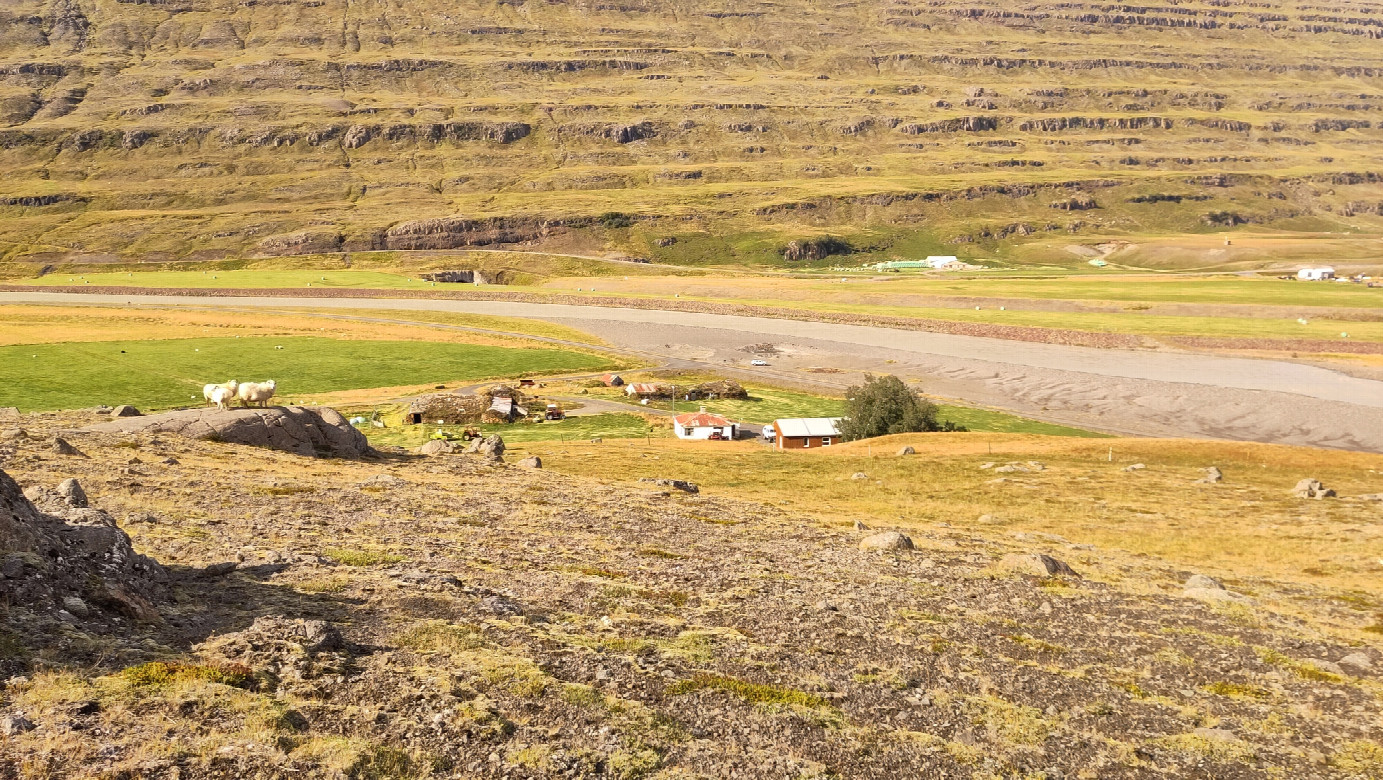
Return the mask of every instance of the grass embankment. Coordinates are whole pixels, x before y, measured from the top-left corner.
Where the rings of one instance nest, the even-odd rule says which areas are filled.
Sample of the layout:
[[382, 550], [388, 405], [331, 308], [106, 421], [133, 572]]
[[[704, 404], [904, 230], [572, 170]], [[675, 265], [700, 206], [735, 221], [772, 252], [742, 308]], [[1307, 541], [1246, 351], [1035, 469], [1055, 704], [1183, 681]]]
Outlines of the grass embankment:
[[[630, 483], [640, 477], [671, 477], [692, 480], [711, 493], [775, 503], [789, 511], [834, 525], [863, 518], [873, 526], [934, 527], [938, 523], [981, 534], [1035, 532], [1058, 534], [1069, 541], [1148, 554], [1216, 575], [1243, 579], [1240, 588], [1251, 592], [1258, 577], [1331, 586], [1347, 592], [1341, 608], [1383, 612], [1376, 584], [1383, 547], [1377, 503], [1336, 500], [1312, 501], [1289, 497], [1289, 491], [1301, 477], [1316, 477], [1345, 497], [1383, 491], [1383, 455], [1335, 452], [1323, 459], [1319, 450], [1259, 444], [1137, 439], [1087, 440], [971, 433], [907, 435], [834, 446], [811, 452], [781, 452], [751, 443], [711, 445], [680, 441], [576, 443], [558, 449], [550, 444], [518, 444], [515, 455], [540, 454], [549, 469]], [[1046, 470], [1001, 474], [979, 468], [984, 463], [1040, 461]], [[1210, 464], [1224, 470], [1223, 484], [1194, 484]], [[919, 455], [899, 458], [893, 454], [906, 443], [915, 447]], [[1142, 471], [1122, 471], [1134, 462], [1147, 465]], [[869, 475], [867, 480], [850, 479], [857, 471]]]
[[514, 348], [471, 344], [333, 339], [306, 337], [247, 337], [35, 344], [0, 347], [0, 404], [28, 411], [128, 403], [147, 410], [202, 404], [202, 385], [232, 379], [278, 382], [280, 401], [287, 402], [299, 395], [353, 389], [601, 369], [612, 364], [607, 359], [590, 354], [554, 349]]

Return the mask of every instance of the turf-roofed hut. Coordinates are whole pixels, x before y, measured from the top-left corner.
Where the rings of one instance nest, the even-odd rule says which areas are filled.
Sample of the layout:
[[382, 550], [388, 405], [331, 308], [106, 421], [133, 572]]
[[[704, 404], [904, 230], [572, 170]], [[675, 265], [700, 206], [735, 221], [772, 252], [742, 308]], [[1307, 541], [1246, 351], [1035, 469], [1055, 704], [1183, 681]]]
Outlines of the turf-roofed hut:
[[723, 399], [748, 400], [749, 394], [743, 386], [732, 380], [723, 379], [708, 382], [698, 385], [688, 390], [686, 394], [687, 400], [714, 400]]
[[454, 425], [478, 423], [489, 403], [488, 399], [482, 396], [463, 396], [452, 393], [439, 393], [419, 397], [411, 403], [404, 416], [404, 424], [431, 424]]

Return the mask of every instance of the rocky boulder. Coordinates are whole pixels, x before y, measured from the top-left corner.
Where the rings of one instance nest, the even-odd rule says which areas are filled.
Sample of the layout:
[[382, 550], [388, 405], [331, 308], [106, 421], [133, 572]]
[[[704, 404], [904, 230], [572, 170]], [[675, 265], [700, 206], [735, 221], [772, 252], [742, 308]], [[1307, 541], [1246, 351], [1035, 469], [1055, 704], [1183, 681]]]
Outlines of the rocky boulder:
[[1058, 559], [1042, 554], [1023, 554], [1015, 553], [1006, 555], [999, 561], [998, 566], [1003, 569], [1017, 573], [1040, 577], [1065, 576], [1078, 576], [1076, 572], [1066, 563]]
[[1218, 580], [1201, 574], [1195, 574], [1188, 578], [1184, 585], [1182, 596], [1208, 602], [1226, 602], [1249, 603], [1250, 599], [1244, 595], [1230, 591]]
[[911, 550], [916, 549], [910, 537], [896, 531], [888, 531], [868, 536], [860, 541], [859, 546], [860, 550]]
[[1195, 481], [1198, 484], [1216, 484], [1221, 482], [1223, 478], [1221, 470], [1214, 466], [1205, 469], [1205, 474], [1202, 478]]
[[694, 483], [683, 480], [660, 478], [640, 478], [638, 481], [642, 483], [649, 483], [661, 487], [668, 487], [690, 493], [694, 494], [699, 493], [699, 487]]
[[540, 456], [533, 456], [519, 461], [517, 465], [524, 468], [535, 469], [541, 469], [543, 466]]
[[77, 480], [73, 478], [69, 478], [60, 483], [57, 488], [57, 492], [68, 505], [74, 508], [85, 508], [89, 506], [89, 502], [86, 493]]
[[473, 454], [479, 454], [492, 461], [502, 461], [505, 447], [502, 437], [497, 434], [493, 434], [481, 438], [473, 439], [465, 452]]
[[123, 418], [89, 427], [87, 431], [115, 433], [167, 433], [194, 439], [262, 447], [311, 457], [360, 458], [373, 453], [366, 437], [335, 410], [330, 408], [311, 409], [294, 406], [260, 408], [188, 410], [140, 417]]
[[129, 405], [120, 405], [113, 408], [110, 415], [115, 418], [137, 417], [142, 415], [136, 407]]
[[61, 455], [85, 457], [87, 456], [63, 438], [55, 438], [54, 442], [51, 448], [53, 453]]
[[434, 439], [427, 442], [417, 449], [418, 453], [424, 455], [433, 456], [452, 453], [456, 451], [456, 447], [454, 443], [448, 440], [442, 439]]
[[1291, 492], [1292, 495], [1298, 498], [1319, 499], [1336, 496], [1336, 490], [1325, 488], [1320, 481], [1313, 479], [1303, 479], [1298, 482]]

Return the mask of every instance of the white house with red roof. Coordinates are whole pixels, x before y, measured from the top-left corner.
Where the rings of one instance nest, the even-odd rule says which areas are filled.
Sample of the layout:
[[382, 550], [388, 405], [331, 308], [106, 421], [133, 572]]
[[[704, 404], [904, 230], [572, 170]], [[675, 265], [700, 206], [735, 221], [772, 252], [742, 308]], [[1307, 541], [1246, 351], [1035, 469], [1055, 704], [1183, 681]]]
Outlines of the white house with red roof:
[[678, 439], [698, 440], [717, 439], [734, 440], [738, 432], [738, 424], [730, 421], [721, 416], [707, 413], [703, 406], [699, 412], [678, 415], [674, 419], [674, 433]]

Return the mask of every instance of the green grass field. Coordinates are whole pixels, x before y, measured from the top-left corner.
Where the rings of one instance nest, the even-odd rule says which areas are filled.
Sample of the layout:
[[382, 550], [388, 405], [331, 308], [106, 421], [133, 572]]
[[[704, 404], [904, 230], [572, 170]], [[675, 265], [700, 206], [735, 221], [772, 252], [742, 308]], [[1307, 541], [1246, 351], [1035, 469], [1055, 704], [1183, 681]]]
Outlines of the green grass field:
[[1014, 433], [1069, 437], [1103, 438], [1109, 435], [1082, 429], [1034, 420], [998, 411], [940, 404], [938, 419], [952, 422], [967, 428], [972, 432], [983, 433]]
[[749, 388], [750, 400], [709, 400], [697, 402], [683, 402], [678, 405], [678, 412], [694, 411], [703, 405], [712, 413], [719, 414], [736, 421], [754, 423], [769, 423], [776, 419], [804, 417], [833, 417], [841, 415], [843, 407], [841, 400], [790, 391], [757, 387]]
[[253, 269], [247, 270], [170, 271], [152, 271], [113, 273], [88, 273], [80, 275], [56, 273], [33, 279], [19, 280], [19, 283], [40, 286], [64, 286], [75, 285], [174, 288], [305, 288], [310, 287], [372, 289], [433, 289], [439, 285], [399, 274], [376, 271], [332, 270], [287, 270]]
[[110, 342], [83, 342], [0, 347], [0, 406], [17, 406], [22, 411], [88, 407], [100, 404], [132, 404], [144, 410], [202, 404], [202, 385], [234, 378], [252, 381], [277, 380], [280, 400], [290, 401], [295, 395], [357, 389], [603, 369], [611, 363], [595, 355], [554, 349], [519, 349], [480, 345], [401, 341], [338, 340], [307, 337], [277, 338], [219, 338]]
[[593, 438], [666, 438], [672, 435], [670, 428], [652, 426], [643, 418], [635, 414], [605, 413], [596, 415], [567, 418], [561, 421], [510, 425], [486, 425], [481, 428], [486, 433], [499, 433], [508, 442], [549, 441], [587, 441]]

